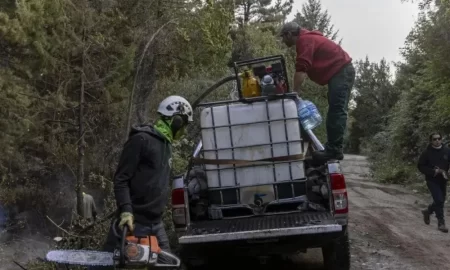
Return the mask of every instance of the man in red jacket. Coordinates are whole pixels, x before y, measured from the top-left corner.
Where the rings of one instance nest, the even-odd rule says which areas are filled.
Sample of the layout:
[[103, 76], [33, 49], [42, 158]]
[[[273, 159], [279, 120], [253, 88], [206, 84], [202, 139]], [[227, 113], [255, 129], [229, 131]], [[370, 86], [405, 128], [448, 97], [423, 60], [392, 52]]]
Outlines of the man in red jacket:
[[284, 43], [289, 47], [296, 46], [297, 53], [295, 67], [295, 73], [293, 81], [293, 90], [297, 92], [301, 95], [301, 86], [307, 76], [311, 80], [320, 85], [328, 85], [328, 101], [329, 107], [326, 121], [327, 137], [327, 142], [325, 146], [325, 151], [318, 151], [313, 154], [313, 158], [321, 162], [325, 162], [331, 159], [343, 160], [343, 146], [344, 134], [346, 129], [348, 110], [348, 104], [351, 90], [355, 80], [355, 71], [351, 58], [338, 44], [327, 38], [319, 31], [310, 31], [303, 29], [295, 22], [291, 22], [284, 25], [281, 30], [280, 35]]

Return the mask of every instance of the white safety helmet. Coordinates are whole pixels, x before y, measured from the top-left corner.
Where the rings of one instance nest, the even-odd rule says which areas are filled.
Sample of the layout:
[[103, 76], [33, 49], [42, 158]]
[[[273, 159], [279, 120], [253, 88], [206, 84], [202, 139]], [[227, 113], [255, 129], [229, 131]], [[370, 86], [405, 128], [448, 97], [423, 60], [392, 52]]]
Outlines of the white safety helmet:
[[176, 115], [184, 115], [188, 117], [188, 121], [191, 122], [193, 121], [193, 111], [192, 107], [188, 101], [184, 98], [180, 96], [176, 96], [174, 95], [166, 98], [160, 103], [157, 111], [161, 114], [165, 116], [170, 117]]

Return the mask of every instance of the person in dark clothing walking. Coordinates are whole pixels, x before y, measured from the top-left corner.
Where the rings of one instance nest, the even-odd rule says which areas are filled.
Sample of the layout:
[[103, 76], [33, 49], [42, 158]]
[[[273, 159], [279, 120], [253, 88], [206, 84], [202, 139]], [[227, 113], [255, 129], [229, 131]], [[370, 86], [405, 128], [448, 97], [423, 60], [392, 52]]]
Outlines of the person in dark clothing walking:
[[319, 31], [308, 31], [301, 28], [296, 22], [291, 22], [284, 25], [280, 32], [283, 42], [289, 47], [296, 45], [297, 54], [296, 59], [293, 90], [297, 92], [301, 95], [301, 86], [307, 76], [313, 81], [320, 85], [328, 85], [328, 102], [329, 106], [326, 123], [327, 135], [327, 142], [325, 146], [325, 151], [317, 151], [313, 153], [313, 158], [319, 162], [325, 162], [331, 159], [343, 160], [343, 147], [344, 135], [347, 127], [348, 109], [348, 104], [355, 79], [355, 69], [352, 63], [352, 58], [337, 44], [326, 37]]
[[[122, 152], [114, 178], [114, 192], [117, 205], [120, 215], [119, 227], [123, 229], [125, 225], [137, 236], [155, 235], [161, 249], [170, 252], [169, 240], [163, 224], [162, 217], [169, 195], [170, 172], [172, 164], [172, 145], [173, 140], [179, 139], [184, 133], [188, 123], [193, 121], [193, 109], [185, 98], [178, 96], [169, 96], [160, 103], [158, 110], [160, 117], [153, 125], [144, 125], [132, 128], [128, 140], [125, 144]], [[103, 248], [104, 251], [112, 252], [117, 244], [117, 240], [112, 230], [110, 230]], [[159, 258], [157, 263], [171, 263], [165, 258]], [[92, 267], [89, 269], [114, 269], [110, 267]]]
[[442, 144], [442, 136], [438, 133], [434, 133], [429, 136], [430, 143], [425, 151], [421, 155], [418, 162], [418, 168], [421, 173], [425, 175], [427, 185], [433, 199], [433, 203], [428, 206], [428, 208], [422, 211], [425, 224], [430, 224], [430, 215], [435, 213], [438, 221], [438, 229], [443, 232], [448, 233], [448, 229], [445, 225], [444, 214], [444, 203], [446, 199], [448, 177], [448, 173], [450, 168], [449, 158], [450, 154], [450, 149]]

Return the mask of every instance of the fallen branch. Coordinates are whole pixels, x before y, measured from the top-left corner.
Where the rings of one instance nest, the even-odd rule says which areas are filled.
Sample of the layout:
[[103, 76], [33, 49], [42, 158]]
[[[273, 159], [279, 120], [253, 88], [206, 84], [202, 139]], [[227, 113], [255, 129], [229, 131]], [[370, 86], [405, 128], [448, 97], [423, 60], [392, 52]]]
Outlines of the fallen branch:
[[113, 211], [103, 218], [101, 220], [97, 221], [94, 223], [90, 225], [89, 225], [80, 231], [80, 233], [82, 233], [95, 226], [104, 222], [108, 220], [115, 215], [117, 211]]
[[63, 226], [62, 225], [65, 221], [65, 219], [63, 219], [63, 220], [59, 226]]
[[88, 238], [86, 237], [85, 237], [77, 235], [74, 234], [69, 232], [61, 227], [57, 224], [52, 219], [47, 216], [46, 216], [49, 221], [55, 226], [59, 229], [64, 232], [70, 236], [78, 238]]
[[28, 270], [25, 268], [20, 264], [14, 260], [13, 261], [14, 263], [22, 269], [24, 270]]

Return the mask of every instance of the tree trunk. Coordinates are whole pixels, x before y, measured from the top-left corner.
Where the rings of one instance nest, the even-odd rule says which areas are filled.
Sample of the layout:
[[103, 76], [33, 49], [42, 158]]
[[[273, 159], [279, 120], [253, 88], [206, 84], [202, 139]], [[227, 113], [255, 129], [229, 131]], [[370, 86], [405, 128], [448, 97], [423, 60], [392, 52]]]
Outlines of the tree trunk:
[[[131, 90], [128, 102], [126, 126], [125, 125], [124, 142], [128, 140], [129, 133], [132, 122], [132, 117], [133, 103], [134, 97], [138, 83], [138, 80], [142, 64], [147, 51], [155, 38], [163, 28], [169, 24], [174, 22], [176, 20], [174, 19], [165, 23], [160, 27], [157, 30], [149, 39], [143, 48], [139, 58], [139, 62], [137, 62], [135, 74], [134, 79], [133, 86]], [[140, 122], [144, 121], [144, 115], [138, 111], [136, 113], [137, 117]], [[147, 92], [144, 98], [148, 98], [151, 92]], [[152, 59], [152, 66], [155, 60], [156, 59]], [[153, 86], [149, 89], [153, 89]], [[148, 76], [150, 75], [145, 75]]]
[[[84, 170], [85, 148], [85, 144], [84, 137], [85, 133], [84, 122], [84, 110], [85, 78], [84, 70], [85, 54], [84, 47], [83, 50], [82, 55], [81, 76], [80, 99], [79, 102], [79, 128], [78, 151], [78, 164], [77, 187], [77, 212], [79, 216], [84, 216], [83, 205], [83, 193], [82, 189], [84, 180]], [[84, 32], [83, 30], [83, 43], [84, 41]]]

